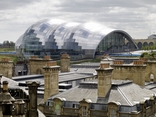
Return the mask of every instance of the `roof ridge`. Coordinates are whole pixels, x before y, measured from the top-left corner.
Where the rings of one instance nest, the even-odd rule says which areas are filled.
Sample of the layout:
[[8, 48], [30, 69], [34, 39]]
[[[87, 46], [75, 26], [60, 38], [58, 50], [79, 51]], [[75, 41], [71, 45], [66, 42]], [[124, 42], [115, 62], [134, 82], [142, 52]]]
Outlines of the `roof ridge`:
[[127, 97], [119, 87], [117, 87], [117, 89], [119, 92], [123, 97], [129, 105], [133, 106], [133, 105], [129, 100]]

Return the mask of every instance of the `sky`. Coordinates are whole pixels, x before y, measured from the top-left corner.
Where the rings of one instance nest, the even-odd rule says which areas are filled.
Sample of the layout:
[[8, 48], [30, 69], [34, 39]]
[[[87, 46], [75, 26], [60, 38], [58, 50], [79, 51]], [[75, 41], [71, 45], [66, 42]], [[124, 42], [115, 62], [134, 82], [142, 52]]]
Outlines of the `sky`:
[[127, 32], [132, 38], [137, 39], [145, 39], [152, 34], [156, 34], [156, 0], [0, 0], [0, 44], [7, 40], [15, 42], [31, 25], [41, 20], [46, 19], [62, 19], [70, 22], [70, 21], [83, 23], [88, 22], [95, 22], [106, 26], [111, 28], [123, 30]]

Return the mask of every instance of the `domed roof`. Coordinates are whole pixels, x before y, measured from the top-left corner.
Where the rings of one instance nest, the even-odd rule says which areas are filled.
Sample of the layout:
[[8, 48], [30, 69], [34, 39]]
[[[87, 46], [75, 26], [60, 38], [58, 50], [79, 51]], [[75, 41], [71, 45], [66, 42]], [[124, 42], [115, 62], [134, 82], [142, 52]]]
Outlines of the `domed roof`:
[[[100, 41], [108, 34], [111, 32], [115, 31], [119, 32], [124, 33], [130, 37], [126, 32], [120, 30], [116, 30], [93, 22], [89, 22], [81, 24], [76, 22], [68, 22], [63, 20], [57, 19], [52, 19], [48, 20], [43, 20], [34, 24], [28, 28], [24, 34], [17, 40], [16, 45], [17, 46], [21, 45], [22, 41], [27, 40], [27, 41], [32, 39], [35, 37], [39, 38], [39, 40], [42, 44], [43, 45], [54, 36], [55, 40], [57, 43], [58, 49], [62, 49], [63, 44], [70, 38], [75, 39], [72, 41], [78, 42], [80, 47], [81, 45], [82, 47], [82, 49], [95, 49]], [[90, 44], [86, 45], [85, 41], [90, 41]], [[132, 41], [131, 39], [130, 41]]]
[[53, 19], [47, 20], [47, 19], [38, 22], [30, 26], [21, 37], [17, 40], [15, 45], [16, 47], [16, 52], [23, 52], [22, 54], [26, 57], [28, 57], [32, 55], [37, 55], [41, 56], [48, 55], [52, 56], [57, 57], [63, 53], [69, 53], [69, 54], [77, 57], [78, 58], [87, 58], [93, 57], [94, 59], [95, 54], [100, 54], [106, 51], [109, 52], [109, 51], [114, 52], [118, 51], [119, 52], [125, 50], [126, 46], [124, 42], [127, 39], [131, 44], [131, 50], [134, 50], [138, 48], [129, 34], [122, 30], [118, 30], [106, 27], [106, 26], [93, 22], [80, 23], [74, 22], [68, 22], [63, 20], [57, 19]]

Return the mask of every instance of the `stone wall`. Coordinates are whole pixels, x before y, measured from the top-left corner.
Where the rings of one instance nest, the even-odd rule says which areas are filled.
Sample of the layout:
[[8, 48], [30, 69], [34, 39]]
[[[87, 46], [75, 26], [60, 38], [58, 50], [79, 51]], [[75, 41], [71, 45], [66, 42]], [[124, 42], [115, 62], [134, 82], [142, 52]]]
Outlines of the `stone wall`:
[[46, 56], [42, 59], [43, 58], [38, 58], [37, 56], [33, 56], [29, 59], [28, 66], [29, 73], [30, 75], [37, 74], [43, 74], [44, 72], [43, 68], [42, 67], [46, 65], [46, 63], [51, 61], [53, 60], [49, 58], [51, 57]]
[[14, 73], [13, 68], [14, 66], [13, 61], [10, 61], [9, 58], [2, 58], [0, 62], [0, 74], [4, 74], [2, 75], [8, 78], [12, 79], [13, 71]]
[[145, 75], [146, 65], [142, 63], [144, 62], [140, 60], [137, 60], [132, 63], [134, 64], [124, 64], [121, 62], [117, 62], [116, 60], [115, 64], [112, 65], [113, 69], [114, 67], [113, 74], [113, 79], [118, 80], [127, 80], [125, 79], [131, 80], [135, 83], [141, 86], [144, 86], [145, 82]]

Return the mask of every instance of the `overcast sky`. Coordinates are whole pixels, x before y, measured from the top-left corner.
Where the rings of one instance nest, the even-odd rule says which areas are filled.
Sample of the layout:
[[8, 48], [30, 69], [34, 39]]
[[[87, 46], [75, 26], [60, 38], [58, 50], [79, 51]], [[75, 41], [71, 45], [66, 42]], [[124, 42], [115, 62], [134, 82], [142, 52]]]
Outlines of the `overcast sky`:
[[43, 19], [64, 19], [62, 20], [84, 23], [88, 21], [97, 22], [108, 27], [123, 30], [130, 34], [134, 38], [138, 39], [142, 38], [145, 39], [151, 34], [156, 33], [156, 0], [0, 0], [0, 42], [7, 40], [15, 42], [25, 31], [27, 28], [36, 22]]

